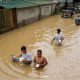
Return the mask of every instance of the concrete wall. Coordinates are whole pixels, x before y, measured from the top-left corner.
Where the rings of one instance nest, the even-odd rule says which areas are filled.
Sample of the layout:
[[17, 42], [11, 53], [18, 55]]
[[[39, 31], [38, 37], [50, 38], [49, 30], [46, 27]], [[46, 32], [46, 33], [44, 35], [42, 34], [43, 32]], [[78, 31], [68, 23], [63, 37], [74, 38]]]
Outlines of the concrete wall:
[[55, 8], [56, 4], [52, 4], [50, 5], [46, 5], [34, 7], [29, 8], [17, 9], [16, 8], [17, 18], [17, 26], [22, 26], [33, 22], [45, 17], [53, 15], [55, 11]]
[[55, 12], [56, 6], [56, 4], [53, 4], [52, 7], [52, 16]]
[[41, 18], [46, 17], [51, 15], [51, 8], [52, 10], [51, 5], [45, 5], [40, 7], [41, 9]]
[[18, 26], [21, 26], [35, 21], [38, 20], [39, 12], [39, 11], [38, 7], [32, 7], [34, 8], [29, 8], [17, 9], [17, 22]]
[[[2, 23], [2, 22], [1, 23], [2, 27], [0, 28], [4, 27], [6, 30], [7, 31], [11, 30], [11, 29], [25, 25], [33, 22], [36, 21], [40, 20], [42, 18], [53, 15], [55, 11], [56, 4], [48, 4], [50, 5], [45, 5], [33, 7], [28, 8], [16, 9], [2, 9], [1, 12], [2, 13], [0, 16], [2, 16], [3, 13], [4, 18], [3, 16], [4, 21], [3, 24]], [[2, 19], [1, 17], [1, 22], [2, 21], [3, 21]]]

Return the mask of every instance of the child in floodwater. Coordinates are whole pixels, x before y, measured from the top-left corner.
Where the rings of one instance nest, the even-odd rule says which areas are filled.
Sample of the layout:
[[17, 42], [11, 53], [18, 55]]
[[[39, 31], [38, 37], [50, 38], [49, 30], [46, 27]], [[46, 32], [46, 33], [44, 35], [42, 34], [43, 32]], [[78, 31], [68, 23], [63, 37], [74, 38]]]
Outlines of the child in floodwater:
[[37, 50], [37, 54], [34, 58], [34, 64], [36, 68], [44, 67], [44, 66], [48, 64], [47, 60], [42, 54], [42, 50]]
[[61, 29], [58, 28], [57, 30], [57, 34], [56, 34], [51, 42], [52, 44], [54, 40], [55, 42], [55, 44], [60, 45], [61, 45], [62, 41], [64, 38], [62, 32], [61, 34]]
[[21, 52], [23, 52], [17, 57], [16, 58], [13, 54], [12, 57], [12, 61], [16, 62], [19, 61], [25, 64], [31, 64], [32, 60], [31, 54], [26, 50], [26, 46], [22, 46], [21, 48]]

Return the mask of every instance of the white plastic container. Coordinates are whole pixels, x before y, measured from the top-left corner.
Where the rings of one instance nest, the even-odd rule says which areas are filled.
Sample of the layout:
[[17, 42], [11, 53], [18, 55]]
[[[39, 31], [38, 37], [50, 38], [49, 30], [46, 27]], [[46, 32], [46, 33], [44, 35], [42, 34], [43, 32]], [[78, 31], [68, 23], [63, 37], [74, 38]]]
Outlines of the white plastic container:
[[21, 56], [19, 59], [20, 62], [24, 60], [23, 56], [22, 58]]
[[40, 64], [36, 64], [36, 68], [39, 68], [40, 66]]

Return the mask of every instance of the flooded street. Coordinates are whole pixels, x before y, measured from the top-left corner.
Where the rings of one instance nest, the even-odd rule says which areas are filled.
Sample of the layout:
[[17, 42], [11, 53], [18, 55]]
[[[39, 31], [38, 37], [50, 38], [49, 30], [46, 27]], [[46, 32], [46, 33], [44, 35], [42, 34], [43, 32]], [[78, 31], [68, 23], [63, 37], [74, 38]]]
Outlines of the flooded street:
[[[3, 34], [0, 35], [0, 80], [80, 80], [80, 26], [76, 26], [74, 20], [75, 19], [62, 19], [60, 15], [55, 15], [39, 21], [29, 25], [16, 29], [7, 33]], [[32, 57], [34, 58], [38, 49], [41, 49], [43, 51], [43, 55], [47, 58], [48, 62], [48, 64], [45, 68], [37, 70], [32, 67], [34, 66], [30, 66], [13, 63], [10, 60], [10, 55], [14, 54], [15, 55], [19, 55], [21, 53], [20, 48], [22, 45], [26, 45], [28, 50], [32, 53]], [[65, 38], [61, 47], [59, 47], [55, 45], [50, 43], [55, 33], [57, 28], [61, 28]]]

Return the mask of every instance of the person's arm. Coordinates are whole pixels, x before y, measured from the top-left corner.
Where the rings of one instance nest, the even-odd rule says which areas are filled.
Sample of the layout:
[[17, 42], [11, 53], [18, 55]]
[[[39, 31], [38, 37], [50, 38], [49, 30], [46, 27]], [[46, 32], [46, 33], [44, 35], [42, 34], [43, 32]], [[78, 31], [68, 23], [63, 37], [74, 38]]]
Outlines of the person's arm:
[[55, 39], [54, 37], [51, 42], [52, 44]]
[[44, 66], [48, 64], [47, 60], [44, 56], [44, 63], [40, 64], [40, 67]]
[[64, 36], [62, 35], [61, 42], [64, 38]]
[[36, 62], [35, 58], [37, 57], [34, 57], [33, 62], [36, 63]]
[[35, 67], [36, 65], [37, 64], [35, 58], [36, 60], [36, 55], [33, 60], [33, 63]]
[[62, 40], [64, 40], [64, 37], [62, 37]]
[[44, 65], [47, 65], [48, 63], [46, 58], [44, 56]]
[[31, 64], [32, 61], [25, 60], [21, 61], [24, 63]]

